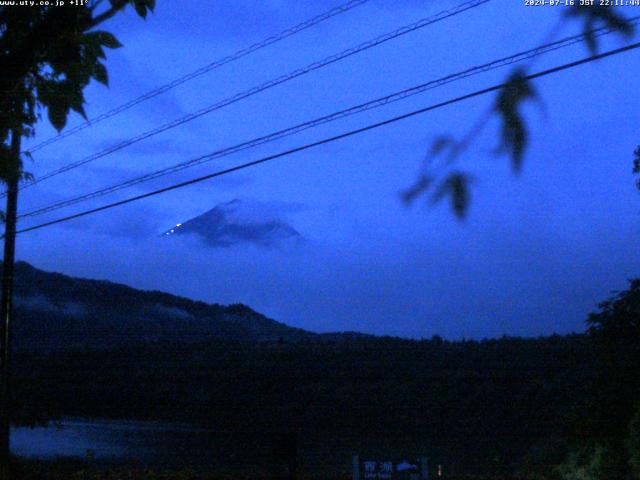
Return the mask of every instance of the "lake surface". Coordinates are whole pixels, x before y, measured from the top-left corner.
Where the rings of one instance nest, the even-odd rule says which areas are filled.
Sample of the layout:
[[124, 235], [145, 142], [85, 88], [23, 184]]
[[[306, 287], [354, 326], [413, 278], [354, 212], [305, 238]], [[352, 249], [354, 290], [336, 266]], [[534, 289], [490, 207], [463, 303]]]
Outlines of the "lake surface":
[[86, 458], [89, 450], [95, 462], [134, 464], [144, 466], [179, 466], [190, 465], [207, 466], [216, 464], [216, 443], [220, 442], [219, 435], [211, 431], [188, 425], [174, 423], [66, 418], [43, 427], [30, 428], [26, 427], [13, 428], [11, 434], [11, 448], [13, 453], [23, 457], [46, 460], [63, 457], [74, 458]]

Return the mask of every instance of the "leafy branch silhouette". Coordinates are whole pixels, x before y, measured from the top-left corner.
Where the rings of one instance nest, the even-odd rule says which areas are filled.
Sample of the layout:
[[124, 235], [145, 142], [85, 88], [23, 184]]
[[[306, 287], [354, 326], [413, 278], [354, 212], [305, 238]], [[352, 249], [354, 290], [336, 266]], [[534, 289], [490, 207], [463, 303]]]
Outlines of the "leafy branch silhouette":
[[[400, 193], [404, 204], [411, 204], [421, 197], [426, 197], [431, 204], [436, 204], [448, 198], [453, 212], [458, 219], [464, 219], [467, 213], [471, 196], [470, 185], [473, 177], [459, 168], [439, 173], [443, 169], [450, 169], [477, 137], [492, 116], [497, 117], [500, 124], [500, 144], [494, 153], [509, 155], [514, 174], [522, 173], [525, 153], [529, 143], [529, 133], [522, 109], [525, 103], [532, 100], [542, 100], [526, 77], [531, 63], [526, 66], [513, 69], [497, 94], [492, 108], [482, 116], [461, 140], [457, 140], [449, 135], [439, 135], [434, 139], [428, 152], [424, 168], [412, 185]], [[597, 53], [599, 45], [599, 38], [594, 31], [601, 27], [609, 28], [614, 32], [628, 39], [634, 36], [635, 30], [633, 23], [621, 15], [613, 8], [601, 6], [573, 6], [565, 13], [563, 18], [573, 19], [581, 22], [586, 45], [591, 54]], [[640, 174], [640, 146], [636, 152], [636, 159], [634, 163], [634, 173]], [[445, 160], [436, 165], [438, 159]], [[640, 178], [636, 184], [640, 189]]]
[[[35, 126], [45, 110], [49, 120], [56, 130], [60, 131], [65, 127], [69, 113], [75, 111], [86, 119], [84, 89], [93, 80], [108, 86], [105, 49], [115, 49], [123, 46], [112, 33], [95, 28], [130, 6], [143, 18], [155, 8], [155, 0], [98, 0], [83, 8], [60, 8], [53, 6], [35, 6], [28, 8], [0, 8], [0, 126], [0, 181], [8, 184], [16, 179], [31, 180], [32, 175], [24, 171], [22, 159], [15, 152], [11, 154], [9, 138], [34, 136]], [[31, 158], [25, 151], [21, 155]]]

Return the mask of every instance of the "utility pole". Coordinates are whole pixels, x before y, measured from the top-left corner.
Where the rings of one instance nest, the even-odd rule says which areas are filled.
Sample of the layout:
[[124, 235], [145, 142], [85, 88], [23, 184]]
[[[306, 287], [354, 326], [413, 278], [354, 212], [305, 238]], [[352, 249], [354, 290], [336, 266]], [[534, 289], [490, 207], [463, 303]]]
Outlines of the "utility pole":
[[11, 375], [11, 326], [13, 318], [12, 300], [17, 212], [18, 184], [20, 176], [20, 160], [21, 138], [18, 128], [13, 128], [11, 136], [11, 146], [7, 178], [5, 179], [7, 186], [7, 197], [5, 218], [4, 251], [2, 278], [2, 289], [0, 315], [0, 444], [0, 480], [8, 479], [10, 474], [10, 434], [11, 408], [12, 404], [10, 383]]

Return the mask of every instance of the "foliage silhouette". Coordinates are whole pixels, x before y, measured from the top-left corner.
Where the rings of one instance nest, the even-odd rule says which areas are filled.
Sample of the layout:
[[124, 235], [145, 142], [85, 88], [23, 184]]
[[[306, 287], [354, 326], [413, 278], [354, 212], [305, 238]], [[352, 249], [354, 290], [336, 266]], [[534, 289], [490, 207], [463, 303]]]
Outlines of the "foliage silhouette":
[[589, 333], [594, 342], [595, 366], [594, 379], [590, 404], [584, 410], [582, 416], [575, 424], [573, 450], [559, 470], [561, 479], [570, 480], [580, 478], [588, 479], [611, 478], [634, 480], [638, 478], [639, 438], [638, 434], [640, 386], [640, 292], [640, 279], [633, 279], [628, 289], [599, 304], [599, 310], [588, 317]]
[[[526, 121], [521, 112], [522, 106], [526, 101], [537, 97], [535, 90], [525, 78], [527, 74], [527, 68], [516, 68], [509, 75], [503, 88], [499, 91], [493, 108], [489, 113], [496, 116], [500, 123], [500, 137], [501, 143], [498, 153], [508, 153], [513, 169], [516, 174], [521, 172], [525, 154], [529, 141]], [[436, 175], [431, 165], [427, 165], [425, 171], [420, 174], [414, 184], [401, 193], [401, 197], [405, 204], [409, 204], [432, 189], [437, 193], [429, 198], [439, 201], [447, 197], [441, 192], [450, 192], [452, 210], [459, 219], [464, 219], [470, 201], [469, 184], [459, 170], [455, 172]], [[563, 17], [581, 21], [587, 49], [594, 55], [598, 50], [599, 38], [595, 33], [596, 29], [603, 26], [611, 29], [627, 39], [631, 38], [635, 33], [634, 25], [610, 6], [598, 5], [586, 6], [574, 5], [568, 7]], [[483, 129], [491, 115], [484, 114], [461, 140], [456, 140], [448, 135], [439, 135], [433, 142], [427, 157], [432, 160], [447, 150], [446, 163], [440, 166], [448, 167], [452, 165], [476, 138], [478, 133]], [[453, 189], [450, 185], [456, 185], [458, 189]]]
[[584, 335], [530, 339], [505, 337], [501, 339], [452, 342], [437, 336], [421, 341], [343, 333], [315, 334], [276, 323], [241, 305], [209, 305], [159, 292], [145, 292], [109, 282], [85, 280], [40, 271], [22, 262], [15, 268], [22, 344], [16, 353], [16, 402], [25, 424], [62, 416], [191, 421], [217, 431], [215, 447], [224, 460], [233, 463], [246, 450], [265, 460], [269, 458], [268, 439], [271, 432], [298, 432], [301, 469], [324, 463], [348, 470], [353, 452], [400, 455], [415, 451], [462, 473], [496, 473], [513, 471], [535, 441], [560, 433], [561, 421], [590, 397], [589, 379], [594, 373], [593, 339]]
[[598, 53], [598, 39], [592, 32], [597, 28], [602, 26], [610, 28], [628, 38], [631, 38], [635, 32], [634, 27], [612, 7], [603, 5], [596, 5], [589, 7], [576, 5], [566, 11], [566, 16], [576, 18], [583, 21], [583, 32], [587, 35], [586, 40], [587, 45], [592, 54]]
[[0, 11], [0, 71], [4, 72], [0, 80], [0, 141], [2, 145], [0, 152], [0, 178], [5, 179], [22, 173], [22, 162], [11, 158], [7, 143], [11, 133], [22, 136], [33, 136], [35, 126], [43, 110], [47, 111], [49, 121], [58, 130], [64, 129], [70, 111], [74, 111], [86, 118], [84, 89], [92, 79], [108, 85], [108, 74], [104, 62], [106, 49], [120, 48], [121, 44], [110, 32], [95, 29], [130, 4], [142, 18], [155, 7], [155, 0], [110, 0], [107, 8], [99, 9], [102, 1], [92, 2], [90, 6], [60, 8], [55, 6], [35, 6], [24, 8], [3, 7]]

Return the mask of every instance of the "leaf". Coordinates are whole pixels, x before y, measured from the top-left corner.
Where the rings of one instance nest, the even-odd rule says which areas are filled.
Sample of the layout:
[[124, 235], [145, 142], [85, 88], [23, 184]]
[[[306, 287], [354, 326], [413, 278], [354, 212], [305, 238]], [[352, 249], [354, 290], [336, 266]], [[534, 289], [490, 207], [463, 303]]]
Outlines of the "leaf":
[[469, 185], [471, 178], [466, 174], [462, 172], [453, 172], [442, 182], [432, 197], [432, 203], [437, 203], [441, 201], [446, 197], [450, 198], [452, 208], [454, 212], [459, 219], [464, 219], [468, 209], [470, 198]]
[[83, 116], [86, 120], [87, 117], [84, 108], [84, 97], [82, 88], [85, 85], [67, 81], [63, 83], [62, 87], [64, 98], [67, 100], [69, 108], [72, 109]]
[[500, 117], [502, 122], [501, 131], [501, 144], [498, 150], [507, 151], [511, 154], [512, 167], [516, 173], [521, 172], [524, 153], [527, 145], [528, 136], [525, 123], [522, 117], [520, 110], [521, 105], [527, 100], [536, 97], [536, 93], [531, 87], [526, 78], [524, 71], [518, 69], [514, 71], [498, 94], [494, 108]]
[[113, 49], [119, 48], [123, 46], [117, 39], [114, 35], [109, 32], [103, 31], [90, 32], [92, 33], [87, 35], [93, 37], [98, 44], [105, 47]]
[[79, 103], [75, 103], [71, 105], [70, 104], [71, 110], [72, 109], [79, 114], [86, 120], [88, 119], [83, 103], [84, 103], [84, 99], [83, 101]]
[[133, 6], [136, 11], [142, 18], [146, 18], [148, 11], [153, 11], [155, 7], [155, 0], [132, 0]]
[[84, 109], [84, 101], [83, 88], [86, 82], [80, 82], [68, 80], [44, 80], [38, 83], [38, 102], [48, 109], [48, 113], [49, 119], [54, 127], [59, 131], [66, 125], [68, 113], [72, 109], [86, 118], [86, 113]]
[[566, 14], [583, 20], [583, 32], [588, 49], [592, 54], [596, 54], [598, 50], [598, 41], [593, 31], [601, 25], [628, 38], [634, 36], [635, 27], [628, 19], [620, 15], [617, 10], [608, 6], [599, 5], [587, 6], [582, 6], [576, 5], [567, 10]]
[[106, 68], [103, 63], [96, 62], [94, 68], [93, 77], [99, 82], [106, 86], [108, 86], [109, 81], [108, 77], [108, 73]]
[[460, 174], [455, 174], [450, 177], [448, 181], [450, 185], [452, 206], [456, 215], [460, 218], [464, 218], [466, 214], [469, 202], [469, 195], [467, 179], [466, 177]]
[[48, 116], [50, 121], [56, 130], [61, 131], [66, 124], [67, 117], [69, 110], [68, 104], [59, 98], [50, 102], [48, 106]]
[[85, 55], [93, 59], [105, 59], [106, 57], [102, 45], [99, 41], [99, 39], [90, 34], [84, 36], [83, 40], [84, 50]]
[[147, 12], [147, 8], [140, 2], [134, 2], [134, 7], [136, 11], [141, 17], [146, 18]]
[[587, 19], [583, 28], [583, 33], [585, 36], [585, 42], [589, 51], [593, 54], [596, 54], [598, 49], [598, 43], [593, 31], [593, 21]]

